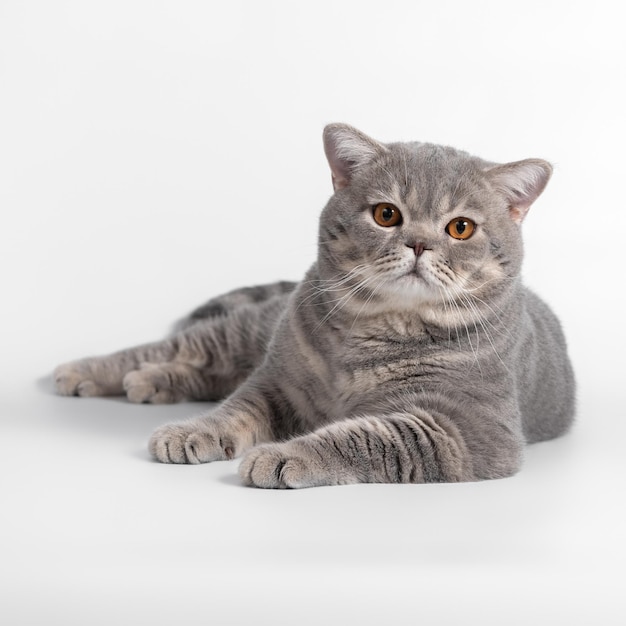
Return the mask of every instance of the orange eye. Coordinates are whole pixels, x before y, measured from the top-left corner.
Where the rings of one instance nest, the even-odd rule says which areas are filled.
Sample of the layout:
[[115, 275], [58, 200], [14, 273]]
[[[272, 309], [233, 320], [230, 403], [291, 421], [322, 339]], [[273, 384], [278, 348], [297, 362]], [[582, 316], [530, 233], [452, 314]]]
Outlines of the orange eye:
[[374, 221], [380, 226], [387, 227], [396, 226], [402, 222], [402, 216], [399, 210], [393, 205], [389, 203], [379, 203], [374, 207], [373, 214]]
[[446, 232], [452, 237], [458, 240], [466, 240], [470, 238], [475, 231], [476, 225], [472, 220], [462, 217], [458, 217], [449, 222], [446, 228]]

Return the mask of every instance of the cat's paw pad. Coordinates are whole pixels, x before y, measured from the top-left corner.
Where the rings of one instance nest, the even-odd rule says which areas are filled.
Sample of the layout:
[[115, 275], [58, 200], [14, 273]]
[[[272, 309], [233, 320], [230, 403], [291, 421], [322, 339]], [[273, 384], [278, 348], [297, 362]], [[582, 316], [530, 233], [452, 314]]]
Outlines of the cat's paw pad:
[[135, 403], [147, 403], [158, 404], [173, 403], [182, 399], [181, 395], [176, 393], [172, 386], [172, 382], [165, 369], [156, 364], [149, 364], [147, 363], [142, 365], [140, 370], [135, 370], [126, 374], [123, 380], [123, 387], [129, 401]]
[[53, 374], [55, 389], [59, 395], [68, 396], [92, 397], [102, 395], [103, 391], [101, 387], [94, 381], [90, 379], [88, 374], [80, 363], [69, 363], [58, 366], [55, 370]]
[[296, 449], [288, 443], [268, 444], [259, 446], [250, 451], [244, 458], [239, 468], [239, 474], [245, 485], [266, 488], [282, 489], [289, 488], [302, 488], [330, 484], [329, 478], [324, 470], [307, 455], [304, 451]]
[[215, 427], [209, 424], [198, 424], [196, 420], [188, 422], [169, 424], [161, 427], [154, 432], [149, 443], [149, 451], [157, 460], [163, 463], [192, 464], [197, 464], [220, 460], [233, 459], [235, 447], [224, 437], [220, 435]]

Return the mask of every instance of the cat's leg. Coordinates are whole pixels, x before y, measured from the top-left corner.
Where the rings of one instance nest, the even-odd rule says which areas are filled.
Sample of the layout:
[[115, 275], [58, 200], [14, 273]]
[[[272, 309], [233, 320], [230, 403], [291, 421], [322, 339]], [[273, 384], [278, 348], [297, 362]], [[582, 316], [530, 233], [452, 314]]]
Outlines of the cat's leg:
[[149, 451], [159, 462], [168, 463], [195, 464], [235, 458], [259, 443], [274, 441], [287, 433], [283, 421], [284, 414], [278, 396], [270, 396], [270, 387], [262, 378], [263, 373], [257, 370], [235, 393], [225, 400], [223, 404], [210, 412], [183, 422], [177, 422], [160, 427], [153, 434], [149, 443]]
[[181, 361], [177, 357], [174, 361], [163, 363], [143, 362], [138, 369], [128, 372], [123, 379], [123, 388], [130, 402], [155, 404], [172, 403], [188, 400], [203, 400], [216, 401], [230, 395], [252, 370], [247, 368], [241, 368], [236, 371], [224, 371], [217, 367], [201, 367]]
[[506, 445], [499, 449], [499, 444], [486, 438], [471, 449], [458, 427], [445, 415], [435, 411], [415, 408], [409, 411], [376, 416], [367, 416], [339, 421], [305, 435], [284, 442], [262, 445], [250, 451], [243, 460], [238, 471], [245, 485], [266, 488], [295, 488], [356, 483], [412, 483], [468, 481], [509, 476], [519, 469], [522, 442], [520, 436], [507, 437]]
[[54, 377], [58, 392], [63, 395], [95, 396], [127, 394], [130, 401], [158, 403], [187, 400], [213, 400], [222, 398], [232, 392], [254, 369], [262, 360], [275, 325], [285, 305], [286, 296], [272, 298], [258, 305], [243, 306], [222, 317], [198, 321], [164, 341], [121, 351], [107, 356], [84, 359], [59, 366], [55, 371]]
[[[252, 369], [252, 364], [245, 364], [237, 370], [233, 366], [228, 351], [215, 349], [212, 355], [205, 352], [211, 339], [220, 336], [213, 329], [195, 327], [161, 342], [127, 349], [109, 355], [86, 358], [61, 365], [55, 369], [54, 378], [57, 391], [60, 395], [71, 395], [84, 397], [97, 396], [126, 395], [132, 403], [170, 403], [185, 400], [217, 400], [231, 393]], [[197, 343], [198, 334], [204, 338], [201, 345]], [[213, 358], [218, 353], [221, 358]], [[225, 325], [224, 321], [217, 326]]]
[[164, 341], [152, 343], [123, 350], [109, 355], [85, 358], [60, 365], [55, 369], [53, 376], [57, 392], [61, 395], [86, 397], [120, 395], [124, 393], [123, 381], [126, 374], [138, 369], [145, 363], [153, 363], [166, 362], [174, 358], [176, 351], [176, 344], [169, 339]]

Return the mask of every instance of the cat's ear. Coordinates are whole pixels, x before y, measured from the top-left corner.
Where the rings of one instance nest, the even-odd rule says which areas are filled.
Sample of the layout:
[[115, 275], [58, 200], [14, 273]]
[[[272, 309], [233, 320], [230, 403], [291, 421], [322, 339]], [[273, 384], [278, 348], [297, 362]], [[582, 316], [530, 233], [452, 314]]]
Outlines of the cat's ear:
[[374, 159], [379, 155], [387, 151], [386, 147], [354, 128], [346, 124], [330, 124], [325, 127], [323, 134], [324, 148], [331, 169], [333, 186], [336, 191], [347, 187], [350, 183], [353, 172]]
[[552, 167], [548, 162], [538, 159], [529, 159], [491, 167], [486, 170], [488, 178], [495, 189], [508, 200], [511, 219], [520, 224], [525, 217], [530, 207], [543, 191], [547, 184], [552, 173]]

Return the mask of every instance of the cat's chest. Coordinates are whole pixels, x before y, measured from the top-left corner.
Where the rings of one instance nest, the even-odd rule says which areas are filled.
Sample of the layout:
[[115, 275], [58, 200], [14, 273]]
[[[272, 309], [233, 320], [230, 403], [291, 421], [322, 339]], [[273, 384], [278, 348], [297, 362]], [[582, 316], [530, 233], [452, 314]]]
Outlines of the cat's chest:
[[375, 385], [389, 384], [425, 374], [437, 363], [441, 360], [442, 353], [439, 347], [433, 344], [425, 337], [408, 337], [402, 338], [381, 336], [383, 337], [363, 337], [347, 342], [339, 356], [337, 365], [339, 370], [344, 372], [353, 378], [355, 388], [365, 387], [370, 388]]
[[285, 341], [281, 343], [274, 362], [279, 379], [278, 383], [298, 414], [309, 427], [313, 427], [339, 414], [348, 416], [366, 411], [385, 398], [408, 391], [421, 390], [436, 384], [448, 366], [449, 356], [423, 325], [410, 319], [400, 318], [380, 318], [362, 321], [358, 326], [309, 328], [292, 318], [286, 327]]
[[366, 332], [353, 333], [343, 338], [333, 353], [331, 388], [334, 402], [348, 412], [370, 398], [396, 394], [406, 391], [418, 390], [440, 383], [444, 373], [452, 367], [454, 360], [452, 352], [430, 335], [422, 325], [401, 322], [397, 325], [383, 324], [364, 329]]

